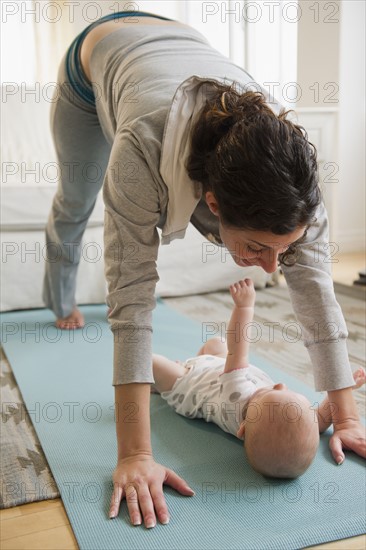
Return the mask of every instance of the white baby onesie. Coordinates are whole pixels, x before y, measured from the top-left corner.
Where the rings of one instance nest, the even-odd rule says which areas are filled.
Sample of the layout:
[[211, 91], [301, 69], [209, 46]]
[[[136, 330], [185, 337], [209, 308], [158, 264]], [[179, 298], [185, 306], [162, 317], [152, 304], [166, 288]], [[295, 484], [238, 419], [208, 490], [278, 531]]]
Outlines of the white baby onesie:
[[236, 435], [242, 420], [249, 398], [259, 389], [263, 387], [273, 386], [274, 382], [266, 373], [251, 364], [246, 368], [236, 369], [228, 373], [223, 373], [226, 359], [210, 355], [201, 355], [189, 359], [182, 364], [190, 369], [185, 375], [177, 379], [170, 391], [162, 392], [161, 397], [180, 414], [189, 418], [202, 418], [209, 422], [213, 422], [226, 432]]

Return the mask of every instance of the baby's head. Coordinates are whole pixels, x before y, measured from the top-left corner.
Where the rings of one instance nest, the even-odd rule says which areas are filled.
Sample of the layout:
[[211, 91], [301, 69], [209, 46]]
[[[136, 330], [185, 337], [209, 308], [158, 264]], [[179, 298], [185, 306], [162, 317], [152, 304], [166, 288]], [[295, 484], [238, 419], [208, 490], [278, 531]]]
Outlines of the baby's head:
[[258, 472], [266, 476], [282, 478], [294, 478], [303, 474], [313, 461], [319, 445], [319, 430], [317, 417], [309, 402], [305, 396], [291, 391], [283, 384], [274, 384], [276, 385], [262, 388], [255, 392], [248, 403], [245, 417], [238, 432], [238, 437], [242, 437], [245, 433], [244, 445], [248, 460], [252, 467]]

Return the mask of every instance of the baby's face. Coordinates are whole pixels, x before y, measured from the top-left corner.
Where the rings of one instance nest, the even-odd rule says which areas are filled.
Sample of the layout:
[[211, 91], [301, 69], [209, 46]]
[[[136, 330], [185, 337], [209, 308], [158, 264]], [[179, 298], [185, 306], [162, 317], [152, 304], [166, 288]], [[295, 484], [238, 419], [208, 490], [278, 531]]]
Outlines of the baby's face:
[[267, 411], [267, 416], [269, 417], [268, 403], [274, 404], [284, 402], [290, 402], [295, 404], [294, 407], [298, 406], [302, 409], [305, 407], [310, 409], [311, 405], [307, 398], [303, 395], [288, 389], [286, 385], [282, 383], [278, 383], [272, 386], [268, 386], [258, 389], [250, 398], [243, 414], [243, 419], [236, 436], [243, 439], [246, 425], [257, 421], [261, 412]]

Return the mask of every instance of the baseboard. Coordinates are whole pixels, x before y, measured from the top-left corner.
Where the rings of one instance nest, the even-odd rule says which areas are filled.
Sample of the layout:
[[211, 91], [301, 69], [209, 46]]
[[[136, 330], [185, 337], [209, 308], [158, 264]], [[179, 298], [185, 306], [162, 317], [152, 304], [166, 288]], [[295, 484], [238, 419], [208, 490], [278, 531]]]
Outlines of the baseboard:
[[347, 285], [342, 283], [336, 282], [334, 282], [334, 289], [336, 294], [339, 293], [358, 299], [365, 300], [366, 298], [366, 286], [358, 285]]

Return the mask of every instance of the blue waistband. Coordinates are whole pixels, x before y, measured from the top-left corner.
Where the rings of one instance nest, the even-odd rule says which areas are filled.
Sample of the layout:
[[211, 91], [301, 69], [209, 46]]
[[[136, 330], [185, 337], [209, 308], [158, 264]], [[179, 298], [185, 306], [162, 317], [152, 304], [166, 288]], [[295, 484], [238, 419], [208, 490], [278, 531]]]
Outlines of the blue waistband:
[[153, 17], [164, 20], [173, 21], [174, 20], [147, 12], [133, 11], [125, 11], [121, 12], [118, 12], [104, 16], [88, 26], [77, 36], [71, 44], [67, 52], [66, 59], [66, 69], [68, 78], [71, 85], [77, 94], [90, 105], [95, 106], [95, 96], [92, 88], [82, 68], [80, 57], [81, 44], [87, 33], [100, 24], [106, 21], [132, 16], [144, 16]]

